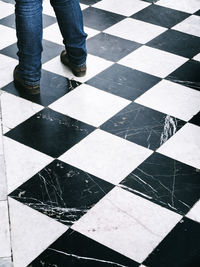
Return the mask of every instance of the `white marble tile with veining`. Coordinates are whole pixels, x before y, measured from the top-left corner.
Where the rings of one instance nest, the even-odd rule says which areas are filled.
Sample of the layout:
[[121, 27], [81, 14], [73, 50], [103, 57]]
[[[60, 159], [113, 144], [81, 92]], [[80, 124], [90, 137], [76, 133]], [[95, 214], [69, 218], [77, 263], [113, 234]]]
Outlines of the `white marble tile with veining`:
[[[200, 37], [200, 16], [192, 15], [183, 21], [173, 27], [172, 29], [185, 33], [199, 37]], [[200, 5], [199, 3], [199, 7], [200, 9]]]
[[0, 201], [0, 257], [10, 257], [11, 255], [10, 237], [9, 226], [8, 209], [7, 201]]

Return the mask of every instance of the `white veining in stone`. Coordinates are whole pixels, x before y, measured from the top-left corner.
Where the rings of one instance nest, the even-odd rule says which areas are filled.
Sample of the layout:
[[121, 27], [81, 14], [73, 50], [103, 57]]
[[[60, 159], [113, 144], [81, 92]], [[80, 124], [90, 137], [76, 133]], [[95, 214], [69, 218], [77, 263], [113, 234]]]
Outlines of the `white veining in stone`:
[[0, 257], [10, 257], [11, 255], [10, 238], [9, 227], [8, 210], [7, 201], [0, 201]]
[[200, 111], [200, 92], [184, 86], [179, 84], [164, 80], [162, 81], [150, 89], [141, 96], [134, 101], [140, 104], [151, 108], [167, 114], [186, 121], [190, 120], [194, 115]]
[[118, 184], [122, 180], [142, 162], [148, 157], [152, 154], [152, 151], [146, 148], [140, 146], [116, 136], [101, 130], [96, 130], [85, 138], [80, 142], [65, 153], [59, 158], [65, 162], [83, 170], [114, 184]]
[[11, 223], [11, 237], [13, 256], [14, 267], [25, 267], [52, 243], [58, 238], [66, 231], [67, 231], [68, 227], [64, 225], [59, 223], [52, 219], [42, 214], [11, 198], [9, 198], [10, 217]]
[[73, 229], [118, 252], [140, 263], [146, 258], [168, 233], [169, 233], [182, 217], [178, 214], [171, 211], [133, 194], [119, 188], [114, 188], [85, 215], [72, 226]]

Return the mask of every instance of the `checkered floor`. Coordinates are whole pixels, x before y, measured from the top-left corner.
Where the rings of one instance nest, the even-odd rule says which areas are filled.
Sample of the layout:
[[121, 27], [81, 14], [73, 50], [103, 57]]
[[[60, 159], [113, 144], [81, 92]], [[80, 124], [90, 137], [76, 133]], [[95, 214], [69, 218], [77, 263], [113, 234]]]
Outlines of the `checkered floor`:
[[[102, 267], [113, 266], [143, 267], [200, 267], [200, 0], [163, 0], [157, 1], [145, 0], [80, 0], [83, 11], [85, 30], [88, 34], [88, 72], [84, 78], [74, 78], [70, 71], [60, 63], [59, 54], [64, 48], [53, 11], [48, 1], [44, 0], [44, 40], [43, 65], [40, 96], [28, 96], [16, 90], [12, 78], [12, 72], [17, 63], [17, 52], [13, 1], [0, 1], [0, 59], [1, 63], [0, 75], [3, 146], [0, 150], [0, 167], [5, 162], [5, 171], [1, 170], [0, 177], [0, 266], [28, 267]], [[6, 172], [7, 182], [2, 180]], [[9, 222], [11, 233], [9, 237]]]

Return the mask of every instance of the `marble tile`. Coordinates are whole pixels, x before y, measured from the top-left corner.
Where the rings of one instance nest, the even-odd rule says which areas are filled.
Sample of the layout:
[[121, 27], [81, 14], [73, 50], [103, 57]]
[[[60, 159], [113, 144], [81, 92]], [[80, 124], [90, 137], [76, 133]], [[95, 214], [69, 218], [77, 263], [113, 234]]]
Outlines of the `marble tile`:
[[150, 89], [145, 93], [135, 100], [135, 102], [148, 107], [170, 115], [185, 121], [189, 120], [196, 114], [200, 111], [200, 93], [196, 90], [168, 81], [163, 80]]
[[96, 266], [100, 267], [119, 266], [119, 267], [126, 266], [138, 267], [139, 264], [103, 245], [73, 230], [70, 229], [65, 233], [54, 243], [49, 247], [36, 259], [31, 263], [30, 267], [37, 267], [43, 264], [45, 266], [62, 266], [79, 267], [83, 266], [92, 267]]
[[124, 99], [102, 91], [86, 84], [82, 84], [74, 90], [64, 96], [54, 103], [49, 107], [56, 111], [96, 127], [98, 127], [131, 102]]
[[103, 10], [97, 8], [91, 7], [86, 8], [88, 9], [83, 10], [83, 21], [85, 26], [87, 27], [101, 31], [102, 31], [120, 21], [124, 19], [125, 17], [121, 15]]
[[158, 149], [158, 152], [165, 155], [194, 167], [198, 169], [200, 169], [200, 151], [199, 147], [200, 141], [200, 129], [198, 126], [188, 123], [178, 131], [175, 135], [162, 146]]
[[43, 3], [43, 13], [48, 15], [51, 16], [55, 17], [55, 14], [53, 9], [50, 3], [50, 1], [46, 0], [44, 0]]
[[0, 201], [5, 200], [6, 200], [7, 196], [7, 191], [6, 176], [5, 166], [4, 155], [2, 155], [4, 154], [0, 155]]
[[171, 0], [161, 0], [156, 3], [157, 4], [166, 7], [181, 11], [189, 13], [193, 13], [199, 10], [200, 6], [199, 4], [199, 0], [181, 0], [177, 1]]
[[160, 78], [123, 66], [119, 64], [115, 64], [108, 68], [91, 79], [87, 81], [87, 84], [91, 85], [104, 91], [111, 93], [132, 101], [141, 95], [161, 80]]
[[5, 135], [21, 143], [48, 155], [55, 158], [61, 155], [85, 137], [94, 130], [94, 127], [64, 115], [56, 112], [48, 108], [41, 110], [41, 112], [37, 113], [30, 118], [7, 133]]
[[55, 160], [35, 175], [25, 183], [23, 184], [10, 194], [11, 197], [24, 204], [52, 218], [57, 221], [70, 227], [72, 225], [86, 213], [103, 197], [111, 190], [114, 186], [98, 178], [78, 169], [63, 162]]
[[8, 201], [0, 201], [0, 219], [1, 217], [0, 226], [0, 258], [3, 257], [10, 257], [11, 255], [10, 237], [9, 228], [8, 208], [7, 202]]
[[16, 38], [16, 34], [15, 30], [10, 28], [11, 27], [5, 27], [7, 26], [0, 25], [0, 30], [3, 37], [4, 35], [4, 38], [1, 38], [0, 41], [0, 49], [2, 49], [9, 45], [8, 44], [14, 43], [18, 40]]
[[147, 107], [136, 103], [132, 103], [126, 107], [101, 126], [101, 129], [115, 135], [142, 146], [146, 147], [150, 149], [155, 150], [159, 147], [174, 135], [185, 123], [185, 122], [178, 119], [169, 115], [150, 109]]
[[68, 78], [69, 79], [75, 79], [75, 80], [80, 82], [84, 82], [90, 79], [105, 69], [109, 67], [113, 64], [113, 62], [100, 58], [96, 56], [90, 55], [88, 55], [87, 60], [87, 72], [85, 77], [76, 77], [72, 74], [71, 70], [60, 62], [60, 57], [57, 57], [49, 61], [45, 64], [43, 65], [43, 69], [53, 72], [57, 74]]
[[114, 0], [106, 1], [108, 0], [103, 0], [92, 6], [98, 8], [105, 10], [116, 13], [121, 14], [125, 16], [130, 16], [135, 13], [141, 10], [150, 5], [149, 3], [141, 2], [143, 1], [135, 0], [134, 2], [131, 0], [124, 0], [123, 2], [120, 0]]
[[186, 215], [186, 217], [187, 217], [195, 221], [200, 223], [200, 199], [190, 210]]
[[196, 55], [193, 59], [197, 61], [200, 61], [200, 53]]
[[17, 65], [18, 61], [10, 57], [0, 54], [1, 67], [0, 68], [0, 88], [6, 85], [12, 81], [13, 79], [13, 71], [15, 66]]
[[3, 267], [13, 267], [13, 265], [12, 261], [10, 257], [6, 257], [4, 258], [0, 258], [0, 266]]
[[71, 227], [73, 229], [106, 246], [140, 263], [145, 259], [160, 242], [171, 230], [178, 222], [181, 218], [181, 216], [160, 206], [153, 203], [119, 188], [115, 188], [109, 193], [84, 216]]
[[189, 122], [197, 125], [200, 126], [200, 112], [198, 112]]
[[[195, 36], [200, 37], [199, 26], [200, 28], [200, 17], [198, 16], [193, 15], [191, 16], [178, 24], [172, 28], [178, 31], [190, 34]], [[200, 8], [200, 5], [199, 6]]]
[[88, 53], [108, 60], [116, 62], [120, 59], [132, 52], [141, 46], [141, 45], [132, 41], [127, 40], [111, 35], [104, 33], [100, 33], [87, 41], [87, 47]]
[[40, 83], [40, 94], [38, 95], [30, 95], [25, 93], [25, 92], [18, 90], [15, 86], [13, 82], [9, 83], [9, 84], [2, 88], [2, 90], [25, 99], [43, 106], [47, 106], [49, 105], [70, 91], [77, 87], [77, 86], [81, 84], [75, 80], [70, 80], [66, 78], [55, 73], [43, 70], [42, 71], [42, 75]]
[[10, 129], [14, 128], [15, 127], [36, 113], [43, 109], [43, 107], [42, 106], [29, 101], [5, 92], [1, 95], [2, 120], [3, 125], [4, 125]]
[[164, 78], [183, 64], [189, 59], [177, 55], [171, 54], [171, 53], [152, 48], [146, 46], [142, 46], [135, 51], [130, 54], [119, 61], [119, 64], [121, 64], [131, 68], [139, 70], [161, 78]]
[[53, 160], [52, 158], [35, 150], [6, 137], [4, 137], [5, 160], [6, 164], [6, 173], [7, 179], [8, 193], [9, 193], [15, 189], [27, 180], [32, 176], [43, 168]]
[[174, 30], [168, 30], [151, 41], [147, 44], [148, 46], [162, 50], [181, 56], [188, 58], [191, 58], [200, 52], [200, 38], [197, 37], [189, 34], [184, 33]]
[[[168, 75], [166, 78], [167, 79], [171, 81], [200, 91], [200, 83], [199, 78], [200, 66], [200, 62], [193, 60], [189, 60], [184, 64]], [[189, 69], [190, 71], [187, 70]]]
[[189, 166], [180, 162], [167, 157], [158, 153], [154, 153], [148, 158], [139, 166], [123, 180], [120, 184], [121, 188], [145, 198], [148, 200], [158, 204], [182, 215], [185, 215], [191, 208], [200, 198], [200, 172], [197, 171], [196, 168]]
[[151, 155], [152, 151], [112, 135], [101, 130], [96, 130], [85, 138], [80, 143], [73, 147], [61, 156], [60, 159], [65, 162], [83, 170], [94, 175], [111, 183], [117, 184], [123, 179], [134, 169], [149, 156]]
[[145, 265], [150, 266], [160, 267], [161, 266], [165, 267], [172, 266], [172, 267], [179, 266], [192, 266], [196, 267], [199, 265], [200, 259], [199, 249], [200, 245], [199, 237], [200, 233], [200, 224], [184, 217], [175, 227], [169, 234], [157, 247], [149, 257], [144, 262]]
[[94, 29], [92, 29], [88, 27], [84, 27], [84, 30], [88, 36], [87, 38], [89, 39], [90, 38], [98, 34], [99, 32], [100, 34], [100, 32]]
[[0, 19], [4, 18], [4, 17], [8, 16], [14, 12], [14, 6], [11, 4], [5, 3], [1, 1], [0, 4]]
[[12, 246], [13, 258], [13, 262], [15, 267], [25, 267], [44, 250], [59, 237], [66, 231], [67, 231], [68, 227], [55, 221], [48, 217], [30, 208], [11, 198], [9, 198], [9, 205], [10, 213]]
[[102, 0], [79, 0], [80, 3], [87, 5], [91, 5], [96, 3]]
[[150, 23], [160, 26], [168, 28], [170, 28], [172, 27], [183, 20], [189, 16], [189, 14], [187, 13], [168, 8], [156, 5], [151, 5], [146, 8], [133, 15], [132, 18], [133, 18], [144, 21]]
[[[112, 26], [104, 31], [106, 33], [120, 37], [126, 39], [137, 42], [143, 44], [147, 43], [148, 42], [168, 29], [166, 29], [166, 28], [148, 23], [146, 23], [142, 21], [131, 18], [127, 18], [122, 21]], [[143, 32], [143, 34], [140, 33]]]

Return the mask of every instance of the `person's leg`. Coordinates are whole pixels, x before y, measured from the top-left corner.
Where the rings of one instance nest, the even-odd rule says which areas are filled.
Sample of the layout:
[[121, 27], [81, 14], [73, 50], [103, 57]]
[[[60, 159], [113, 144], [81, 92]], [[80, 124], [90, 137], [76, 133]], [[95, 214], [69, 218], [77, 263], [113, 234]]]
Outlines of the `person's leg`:
[[25, 84], [32, 86], [39, 84], [41, 76], [41, 64], [42, 42], [42, 0], [16, 0], [15, 10], [16, 20], [16, 29], [18, 41], [17, 43], [18, 47], [18, 52], [17, 54], [19, 58], [19, 64], [17, 67], [17, 73], [23, 80]]
[[85, 66], [86, 62], [87, 53], [86, 46], [86, 39], [87, 35], [83, 29], [83, 23], [82, 12], [78, 0], [50, 0], [52, 6], [53, 6], [58, 22], [60, 29], [62, 35], [64, 40], [63, 40], [66, 50], [70, 63], [77, 67], [81, 67]]

